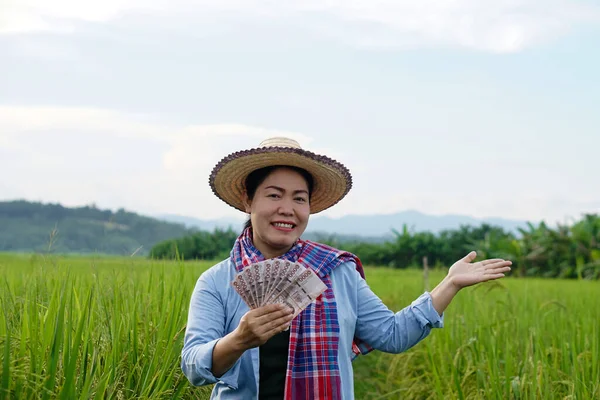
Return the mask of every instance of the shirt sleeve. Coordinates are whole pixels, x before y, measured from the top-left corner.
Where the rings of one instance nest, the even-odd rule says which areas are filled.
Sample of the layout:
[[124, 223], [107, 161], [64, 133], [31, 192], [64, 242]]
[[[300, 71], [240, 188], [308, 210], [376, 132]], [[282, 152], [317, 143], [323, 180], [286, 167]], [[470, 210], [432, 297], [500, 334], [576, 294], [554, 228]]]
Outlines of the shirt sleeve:
[[398, 353], [406, 351], [428, 336], [432, 328], [443, 328], [444, 314], [440, 316], [433, 306], [430, 293], [426, 291], [405, 308], [395, 313], [388, 308], [382, 301], [370, 288], [365, 280], [356, 271], [357, 281], [357, 315], [356, 336], [366, 342], [375, 349], [390, 353]]
[[188, 317], [182, 352], [181, 368], [191, 384], [197, 386], [201, 386], [221, 382], [236, 390], [237, 387], [240, 365], [240, 359], [228, 371], [218, 378], [211, 373], [213, 350], [218, 341], [225, 335], [225, 308], [221, 297], [216, 289], [213, 274], [205, 272], [198, 280], [192, 294], [189, 308]]

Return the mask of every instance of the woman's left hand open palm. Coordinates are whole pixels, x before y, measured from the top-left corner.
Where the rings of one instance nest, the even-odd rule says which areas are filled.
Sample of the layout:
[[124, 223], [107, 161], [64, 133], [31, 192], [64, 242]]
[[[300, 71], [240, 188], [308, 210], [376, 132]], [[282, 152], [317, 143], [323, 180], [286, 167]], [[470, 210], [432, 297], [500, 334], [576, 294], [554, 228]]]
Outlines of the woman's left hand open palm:
[[462, 259], [454, 263], [449, 270], [447, 277], [450, 278], [452, 283], [459, 289], [479, 283], [504, 277], [506, 272], [510, 271], [511, 261], [498, 258], [484, 260], [473, 263], [472, 262], [477, 256], [476, 252], [472, 251]]

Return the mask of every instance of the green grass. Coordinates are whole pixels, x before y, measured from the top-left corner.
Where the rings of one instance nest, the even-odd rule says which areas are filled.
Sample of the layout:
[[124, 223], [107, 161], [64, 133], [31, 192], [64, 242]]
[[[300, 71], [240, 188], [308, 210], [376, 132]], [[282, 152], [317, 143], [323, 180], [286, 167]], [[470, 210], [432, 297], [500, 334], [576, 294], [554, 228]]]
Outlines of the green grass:
[[[207, 399], [211, 388], [193, 388], [181, 373], [179, 362], [190, 294], [199, 274], [213, 263], [150, 261], [138, 258], [92, 257], [65, 257], [0, 254], [0, 399], [134, 399]], [[374, 352], [354, 362], [356, 399], [600, 399], [600, 282], [505, 278], [499, 283], [482, 284], [462, 291], [446, 311], [445, 328], [434, 330], [429, 337], [406, 353], [395, 355]], [[372, 288], [390, 308], [398, 311], [424, 291], [420, 272], [367, 268], [366, 275]], [[431, 278], [432, 285], [443, 277], [434, 271]]]

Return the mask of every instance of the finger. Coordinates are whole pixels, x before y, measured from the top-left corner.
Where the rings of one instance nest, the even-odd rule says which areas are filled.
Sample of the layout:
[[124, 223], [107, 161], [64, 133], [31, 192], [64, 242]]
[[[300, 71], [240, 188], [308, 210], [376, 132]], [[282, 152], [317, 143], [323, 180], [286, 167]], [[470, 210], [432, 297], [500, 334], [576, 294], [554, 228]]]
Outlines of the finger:
[[472, 251], [466, 255], [461, 261], [466, 261], [464, 262], [470, 263], [476, 258], [477, 254], [475, 251]]
[[257, 308], [252, 311], [253, 315], [257, 318], [271, 313], [281, 311], [285, 311], [287, 307], [285, 304], [280, 303], [276, 303], [274, 304], [268, 304], [268, 305]]
[[504, 267], [512, 265], [512, 263], [513, 262], [509, 261], [502, 260], [497, 262], [484, 265], [487, 270], [491, 270], [499, 268], [504, 268]]
[[288, 306], [282, 304], [283, 308], [266, 314], [264, 314], [256, 318], [257, 322], [261, 324], [265, 324], [282, 317], [287, 317], [285, 316], [293, 315], [294, 310]]
[[269, 337], [276, 333], [284, 330], [290, 323], [293, 319], [293, 314], [289, 315], [286, 315], [282, 317], [273, 320], [269, 322], [262, 325], [262, 332]]
[[505, 267], [501, 268], [496, 268], [492, 270], [487, 270], [485, 273], [485, 274], [490, 275], [502, 273], [505, 273], [511, 271], [511, 268], [509, 267]]
[[492, 259], [488, 259], [481, 261], [482, 265], [486, 265], [491, 264], [498, 262], [505, 261], [504, 259], [496, 258]]

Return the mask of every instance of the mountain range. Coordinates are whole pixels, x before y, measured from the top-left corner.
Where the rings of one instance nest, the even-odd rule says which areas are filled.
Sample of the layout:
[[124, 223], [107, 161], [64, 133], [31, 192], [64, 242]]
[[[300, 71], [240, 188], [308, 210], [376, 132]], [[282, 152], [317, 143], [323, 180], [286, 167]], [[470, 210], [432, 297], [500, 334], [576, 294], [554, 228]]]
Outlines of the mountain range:
[[[518, 228], [527, 226], [527, 221], [515, 220], [500, 218], [476, 218], [465, 215], [432, 215], [413, 210], [387, 214], [359, 215], [349, 215], [338, 218], [333, 218], [325, 216], [312, 216], [309, 221], [306, 234], [317, 234], [349, 236], [355, 236], [367, 239], [370, 238], [374, 240], [393, 236], [393, 230], [402, 231], [404, 224], [412, 232], [428, 231], [434, 233], [438, 233], [444, 230], [460, 228], [461, 225], [478, 226], [484, 223], [501, 227], [506, 231], [516, 232]], [[172, 214], [164, 214], [156, 217], [166, 221], [179, 223], [191, 228], [212, 231], [216, 228], [240, 230], [244, 222], [244, 218], [226, 218], [207, 220]]]
[[[244, 217], [206, 220], [177, 215], [148, 216], [121, 209], [115, 211], [98, 209], [95, 205], [71, 208], [56, 204], [45, 204], [20, 200], [0, 202], [0, 251], [39, 251], [52, 248], [54, 251], [68, 253], [147, 254], [154, 245], [163, 241], [188, 236], [200, 230], [211, 232], [218, 228], [240, 232], [244, 223]], [[312, 216], [303, 238], [320, 241], [327, 240], [341, 242], [364, 242], [379, 243], [394, 237], [393, 230], [402, 231], [405, 225], [411, 233], [422, 231], [437, 233], [443, 230], [451, 230], [466, 226], [478, 227], [485, 223], [515, 232], [517, 228], [526, 226], [528, 222], [496, 218], [482, 219], [458, 215], [433, 216], [411, 210], [392, 214], [366, 215], [349, 215], [339, 218], [323, 216]]]

